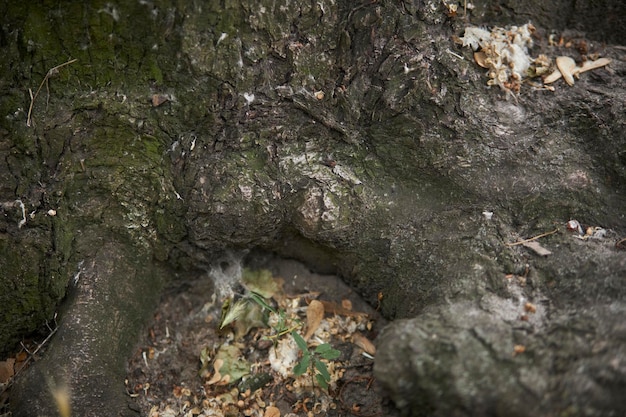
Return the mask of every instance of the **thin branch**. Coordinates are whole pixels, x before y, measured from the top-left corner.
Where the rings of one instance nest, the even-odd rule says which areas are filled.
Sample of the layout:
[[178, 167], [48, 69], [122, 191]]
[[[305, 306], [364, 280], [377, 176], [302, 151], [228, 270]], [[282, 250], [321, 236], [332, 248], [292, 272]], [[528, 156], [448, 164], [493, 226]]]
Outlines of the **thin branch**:
[[15, 376], [17, 376], [26, 366], [30, 360], [34, 358], [37, 353], [43, 348], [57, 331], [58, 329], [58, 325], [56, 321], [56, 313], [53, 318], [54, 322], [54, 328], [51, 327], [47, 321], [46, 325], [50, 331], [50, 332], [44, 340], [44, 341], [37, 345], [37, 347], [32, 353], [25, 347], [22, 342], [22, 346], [29, 355], [23, 363], [19, 370], [16, 372]]
[[32, 352], [25, 346], [23, 342], [20, 342], [21, 346], [28, 355], [28, 356], [22, 363], [20, 367], [14, 374], [10, 379], [6, 385], [0, 390], [0, 396], [5, 392], [12, 386], [15, 379], [23, 370], [27, 368], [28, 363], [35, 358], [35, 356], [49, 341], [52, 337], [58, 330], [58, 325], [56, 320], [57, 316], [56, 312], [53, 318], [54, 327], [50, 326], [49, 322], [46, 322], [46, 325], [50, 332], [47, 336], [44, 341], [37, 345], [36, 349]]
[[59, 69], [63, 67], [71, 64], [77, 61], [77, 59], [72, 59], [68, 61], [52, 68], [48, 71], [34, 95], [32, 94], [32, 90], [29, 89], [29, 93], [31, 98], [31, 102], [29, 108], [27, 120], [27, 126], [30, 127], [31, 125], [31, 119], [34, 103], [42, 88], [44, 84], [48, 85], [47, 83], [50, 77], [58, 72]]
[[515, 246], [530, 242], [536, 240], [540, 238], [554, 234], [558, 232], [558, 229], [555, 229], [555, 230], [538, 235], [521, 241], [511, 243], [507, 243], [504, 245], [509, 246]]

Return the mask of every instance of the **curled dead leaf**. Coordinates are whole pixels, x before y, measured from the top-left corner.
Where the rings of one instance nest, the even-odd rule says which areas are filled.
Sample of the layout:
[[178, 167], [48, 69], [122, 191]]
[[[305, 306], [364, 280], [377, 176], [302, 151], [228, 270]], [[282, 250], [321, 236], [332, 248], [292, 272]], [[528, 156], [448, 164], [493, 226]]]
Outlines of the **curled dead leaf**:
[[544, 81], [543, 79], [544, 84], [549, 84], [554, 82], [561, 78], [562, 76], [561, 72], [557, 69], [556, 70], [544, 78]]
[[375, 355], [376, 351], [376, 347], [368, 338], [357, 332], [357, 333], [353, 334], [352, 339], [353, 339], [353, 343], [359, 347], [365, 352], [373, 356]]
[[272, 406], [268, 406], [265, 410], [264, 415], [264, 417], [280, 417], [280, 410], [276, 407]]
[[304, 336], [305, 341], [309, 339], [312, 336], [319, 326], [324, 316], [324, 305], [320, 301], [316, 300], [312, 300], [307, 309], [307, 331]]
[[573, 58], [565, 56], [560, 56], [556, 58], [556, 64], [564, 79], [570, 86], [574, 86], [574, 79], [573, 77], [576, 66], [576, 64]]
[[486, 53], [483, 51], [477, 51], [479, 52], [474, 52], [474, 57], [475, 61], [480, 67], [485, 68], [489, 68], [489, 65], [486, 63], [487, 57]]
[[222, 366], [223, 366], [224, 362], [222, 359], [216, 359], [214, 363], [214, 368], [215, 372], [213, 376], [207, 383], [208, 385], [212, 385], [218, 383], [222, 378], [222, 376], [219, 371]]

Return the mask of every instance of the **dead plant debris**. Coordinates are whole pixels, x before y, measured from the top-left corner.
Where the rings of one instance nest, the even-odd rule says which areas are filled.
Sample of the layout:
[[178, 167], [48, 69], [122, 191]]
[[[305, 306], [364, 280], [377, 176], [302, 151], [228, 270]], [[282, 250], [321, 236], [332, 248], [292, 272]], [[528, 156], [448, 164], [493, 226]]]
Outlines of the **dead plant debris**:
[[[15, 354], [7, 358], [0, 362], [0, 416], [10, 415], [8, 400], [9, 400], [9, 393], [13, 385], [15, 378], [34, 361], [43, 354], [47, 347], [50, 340], [58, 330], [57, 317], [55, 312], [51, 323], [46, 323], [45, 328], [47, 334], [44, 340], [40, 342], [33, 340], [27, 340], [20, 342], [21, 349]], [[60, 401], [64, 398], [59, 394], [61, 389], [57, 387], [52, 390], [53, 397], [57, 403], [60, 414], [64, 417], [64, 413], [67, 409], [66, 404]]]
[[[542, 53], [535, 58], [530, 56], [529, 49], [533, 47], [536, 35], [536, 28], [530, 23], [521, 26], [501, 27], [494, 27], [489, 30], [482, 27], [469, 26], [465, 28], [463, 37], [455, 38], [463, 47], [470, 47], [474, 52], [474, 59], [477, 65], [488, 70], [488, 78], [487, 85], [491, 86], [496, 85], [506, 92], [519, 93], [524, 82], [539, 88], [556, 91], [552, 84], [562, 77], [569, 86], [574, 86], [575, 79], [585, 72], [603, 67], [610, 64], [611, 60], [607, 58], [601, 58], [594, 54], [589, 53], [587, 43], [564, 42], [563, 38], [557, 43], [550, 37], [549, 47], [557, 48], [575, 48], [580, 57], [580, 65], [569, 55], [560, 55], [553, 59]], [[529, 80], [541, 77], [543, 82], [540, 86]]]
[[376, 310], [354, 311], [355, 295], [313, 291], [309, 288], [285, 288], [287, 279], [275, 276], [266, 270], [244, 270], [238, 286], [225, 300], [200, 301], [191, 289], [173, 296], [164, 302], [142, 346], [130, 362], [127, 388], [130, 395], [136, 398], [144, 413], [150, 417], [195, 416], [253, 416], [257, 417], [336, 416], [397, 416], [397, 412], [383, 395], [372, 374], [374, 348], [373, 339], [381, 321]]
[[65, 62], [50, 69], [46, 74], [35, 93], [33, 94], [31, 89], [29, 89], [29, 93], [31, 101], [29, 107], [27, 118], [27, 127], [31, 127], [32, 123], [32, 114], [34, 103], [38, 96], [43, 86], [46, 85], [46, 89], [49, 97], [49, 88], [48, 90], [49, 83], [49, 79], [53, 76], [57, 74], [60, 69], [77, 61], [77, 59], [72, 59]]

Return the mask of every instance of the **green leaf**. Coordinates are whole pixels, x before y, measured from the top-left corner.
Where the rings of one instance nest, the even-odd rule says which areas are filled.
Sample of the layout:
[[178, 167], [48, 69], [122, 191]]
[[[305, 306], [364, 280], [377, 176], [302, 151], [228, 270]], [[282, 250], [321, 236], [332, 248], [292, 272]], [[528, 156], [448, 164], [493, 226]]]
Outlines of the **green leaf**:
[[326, 364], [318, 360], [315, 360], [314, 363], [315, 367], [319, 372], [324, 379], [324, 380], [329, 381], [330, 379], [330, 375], [327, 367]]
[[304, 355], [301, 360], [293, 369], [294, 375], [299, 376], [304, 374], [307, 370], [310, 364], [310, 355]]
[[210, 354], [211, 351], [210, 350], [208, 347], [204, 347], [206, 348], [203, 348], [200, 354], [200, 361], [203, 367], [206, 366], [207, 366], [211, 359]]
[[321, 354], [322, 358], [329, 360], [333, 360], [338, 358], [341, 356], [341, 352], [339, 350], [333, 349], [332, 348], [329, 350]]
[[277, 282], [270, 271], [264, 269], [255, 271], [245, 268], [242, 274], [242, 280], [244, 285], [249, 291], [257, 293], [266, 299], [272, 298], [276, 294], [279, 292], [279, 287]]
[[324, 389], [328, 389], [328, 383], [320, 374], [316, 374], [316, 379], [319, 386]]
[[323, 354], [333, 348], [327, 343], [326, 343], [318, 345], [315, 349], [315, 352], [321, 354], [319, 355], [323, 355]]
[[251, 291], [249, 295], [251, 299], [261, 306], [262, 307], [273, 313], [276, 313], [276, 311], [273, 307], [268, 304], [265, 298], [261, 295], [253, 291]]
[[259, 327], [265, 327], [266, 325], [264, 310], [260, 305], [248, 300], [245, 304], [243, 310], [236, 319], [235, 328], [235, 338], [239, 339], [246, 335], [251, 329]]
[[219, 371], [223, 376], [230, 375], [230, 383], [234, 383], [244, 376], [249, 374], [251, 366], [249, 362], [245, 360], [240, 350], [235, 345], [222, 345], [216, 354], [215, 359], [222, 359], [223, 364]]
[[308, 347], [306, 342], [294, 329], [291, 333], [295, 341], [298, 346], [303, 352], [308, 354]]
[[315, 348], [315, 353], [319, 354], [322, 358], [329, 360], [337, 359], [341, 354], [340, 350], [333, 349], [330, 344], [326, 343], [319, 345]]
[[199, 374], [202, 378], [206, 377], [210, 374], [209, 369], [211, 359], [210, 355], [211, 351], [208, 347], [206, 347], [201, 351], [200, 356], [201, 367], [199, 373]]
[[333, 349], [331, 345], [327, 343], [323, 343], [325, 344], [318, 345], [315, 349], [315, 352], [321, 355], [324, 355], [329, 353], [330, 352], [338, 352], [334, 349]]

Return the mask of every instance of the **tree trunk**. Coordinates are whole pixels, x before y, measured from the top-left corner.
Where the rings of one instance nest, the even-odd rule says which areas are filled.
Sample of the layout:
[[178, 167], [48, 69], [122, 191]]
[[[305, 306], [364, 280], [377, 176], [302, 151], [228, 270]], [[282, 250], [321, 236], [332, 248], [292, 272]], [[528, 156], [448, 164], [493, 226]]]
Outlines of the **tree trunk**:
[[[622, 355], [626, 263], [617, 243], [626, 231], [626, 138], [623, 134], [624, 82], [623, 46], [605, 46], [595, 41], [623, 42], [621, 2], [476, 2], [473, 10], [452, 10], [441, 1], [361, 2], [228, 1], [181, 4], [166, 1], [122, 3], [4, 4], [2, 34], [6, 58], [0, 63], [3, 119], [0, 123], [0, 198], [4, 215], [0, 231], [3, 302], [0, 347], [7, 354], [24, 334], [43, 325], [66, 295], [58, 331], [43, 358], [19, 377], [13, 390], [14, 416], [55, 414], [51, 391], [67, 383], [75, 415], [132, 415], [123, 389], [124, 364], [139, 330], [153, 309], [167, 276], [207, 268], [223, 251], [260, 248], [307, 261], [311, 267], [338, 272], [373, 304], [382, 296], [382, 311], [389, 319], [415, 318], [393, 324], [381, 339], [376, 369], [398, 405], [411, 414], [464, 415], [477, 410], [504, 416], [507, 404], [543, 397], [535, 409], [519, 406], [519, 415], [625, 410], [620, 396], [626, 375], [616, 358]], [[538, 29], [532, 55], [573, 55], [582, 49], [613, 59], [609, 68], [586, 73], [570, 88], [560, 80], [554, 93], [523, 85], [519, 94], [486, 87], [485, 71], [475, 64], [471, 51], [453, 40], [470, 24], [525, 24], [530, 18]], [[558, 228], [545, 242], [554, 252], [545, 259], [511, 242]], [[564, 223], [573, 218], [606, 232], [596, 240], [567, 234]], [[573, 313], [586, 310], [583, 338], [589, 348], [581, 360]], [[569, 31], [561, 45], [549, 45], [550, 30], [587, 29], [588, 39]], [[526, 300], [544, 306], [535, 319], [519, 324]], [[584, 389], [591, 380], [599, 386], [589, 395]], [[522, 345], [534, 355], [515, 353]]]

